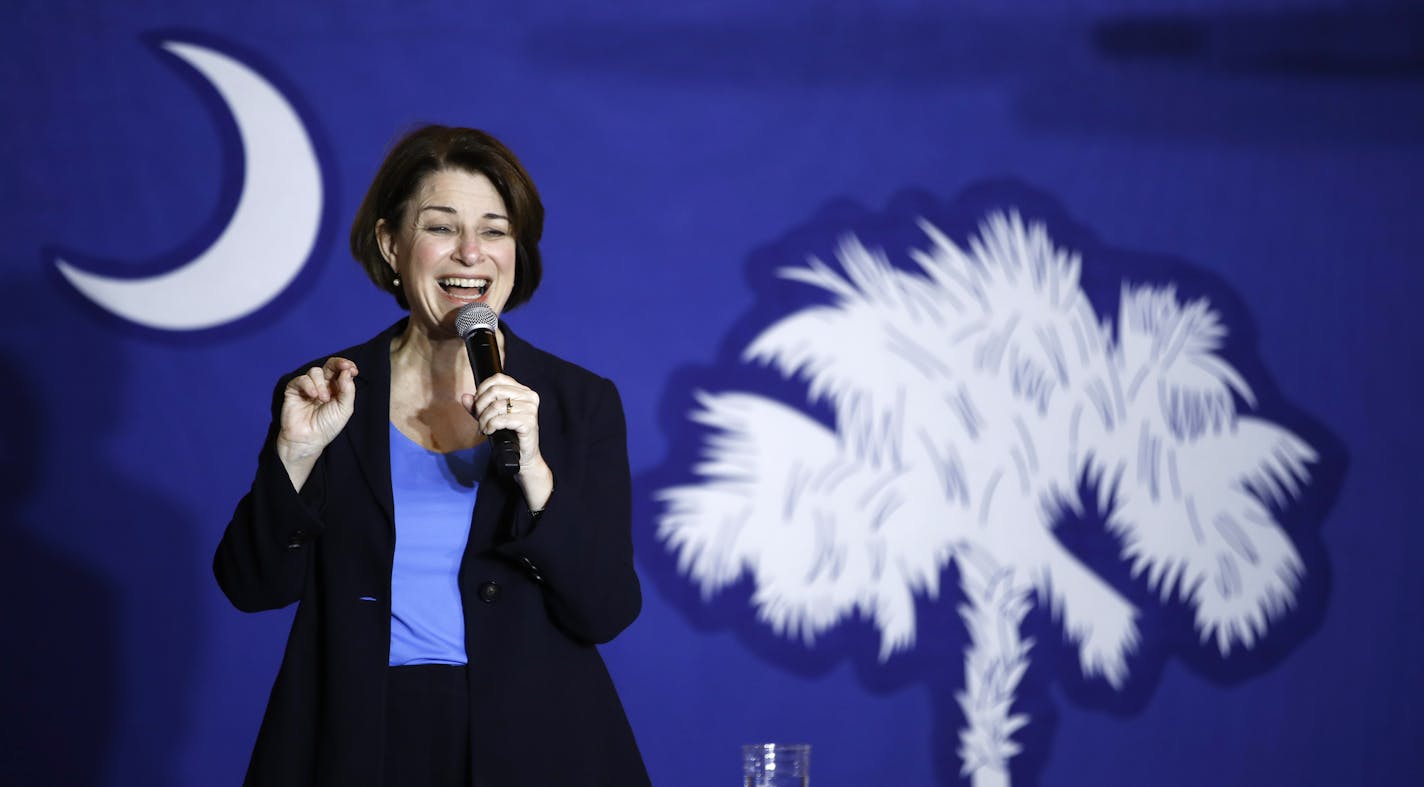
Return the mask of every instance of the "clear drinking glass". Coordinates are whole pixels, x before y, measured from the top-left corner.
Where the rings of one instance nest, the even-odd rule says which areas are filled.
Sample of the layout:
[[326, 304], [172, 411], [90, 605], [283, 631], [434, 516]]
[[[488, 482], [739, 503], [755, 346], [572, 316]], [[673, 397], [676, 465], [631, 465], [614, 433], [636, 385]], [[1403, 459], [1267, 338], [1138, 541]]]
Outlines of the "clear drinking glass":
[[811, 746], [807, 744], [793, 744], [765, 743], [742, 746], [744, 787], [809, 787], [809, 765]]

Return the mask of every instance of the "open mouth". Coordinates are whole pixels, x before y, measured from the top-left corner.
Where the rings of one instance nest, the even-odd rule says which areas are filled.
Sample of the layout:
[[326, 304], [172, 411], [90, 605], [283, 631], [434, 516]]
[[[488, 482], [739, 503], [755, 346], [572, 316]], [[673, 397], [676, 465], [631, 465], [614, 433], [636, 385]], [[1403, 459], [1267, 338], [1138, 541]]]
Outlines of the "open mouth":
[[482, 277], [467, 278], [459, 277], [446, 277], [436, 280], [440, 287], [448, 294], [456, 299], [467, 300], [476, 300], [484, 295], [490, 284], [490, 280]]

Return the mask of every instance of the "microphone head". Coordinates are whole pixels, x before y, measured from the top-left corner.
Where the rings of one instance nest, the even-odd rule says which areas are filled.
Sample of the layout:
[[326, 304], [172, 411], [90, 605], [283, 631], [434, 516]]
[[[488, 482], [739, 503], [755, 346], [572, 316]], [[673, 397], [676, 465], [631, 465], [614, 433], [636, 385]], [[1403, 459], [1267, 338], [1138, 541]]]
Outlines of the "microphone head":
[[459, 309], [456, 320], [457, 332], [462, 339], [468, 338], [474, 331], [482, 329], [492, 332], [497, 331], [498, 318], [494, 311], [486, 304], [477, 302], [464, 305]]

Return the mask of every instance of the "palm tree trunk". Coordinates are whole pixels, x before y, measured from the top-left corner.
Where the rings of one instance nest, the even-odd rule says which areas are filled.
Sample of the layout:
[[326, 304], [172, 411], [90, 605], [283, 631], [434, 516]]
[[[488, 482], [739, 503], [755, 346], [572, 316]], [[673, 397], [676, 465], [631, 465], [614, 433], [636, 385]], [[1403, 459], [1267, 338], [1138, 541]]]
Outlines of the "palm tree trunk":
[[1006, 768], [991, 767], [986, 765], [974, 771], [972, 778], [972, 787], [1010, 787], [1010, 778]]
[[1011, 713], [1017, 687], [1028, 667], [1028, 653], [1032, 643], [1021, 638], [1020, 625], [1030, 606], [1030, 587], [1019, 584], [1011, 568], [1003, 568], [983, 551], [970, 548], [960, 553], [958, 564], [966, 602], [958, 608], [971, 638], [966, 654], [964, 688], [956, 697], [965, 717], [966, 727], [961, 731], [959, 752], [963, 774], [970, 774], [974, 787], [1009, 787], [1011, 781], [1007, 762], [1021, 750], [1011, 737], [1030, 720], [1024, 715]]

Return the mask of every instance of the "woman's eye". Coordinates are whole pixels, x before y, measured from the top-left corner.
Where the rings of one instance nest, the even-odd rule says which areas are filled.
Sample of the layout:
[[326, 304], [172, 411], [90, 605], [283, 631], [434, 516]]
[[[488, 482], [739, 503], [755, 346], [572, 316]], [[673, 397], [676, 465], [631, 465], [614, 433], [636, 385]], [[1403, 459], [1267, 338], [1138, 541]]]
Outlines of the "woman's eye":
[[446, 225], [432, 225], [425, 228], [430, 232], [443, 234], [451, 232], [452, 228]]
[[482, 233], [485, 237], [492, 238], [501, 238], [506, 236], [507, 234], [505, 230], [494, 228], [486, 228]]

